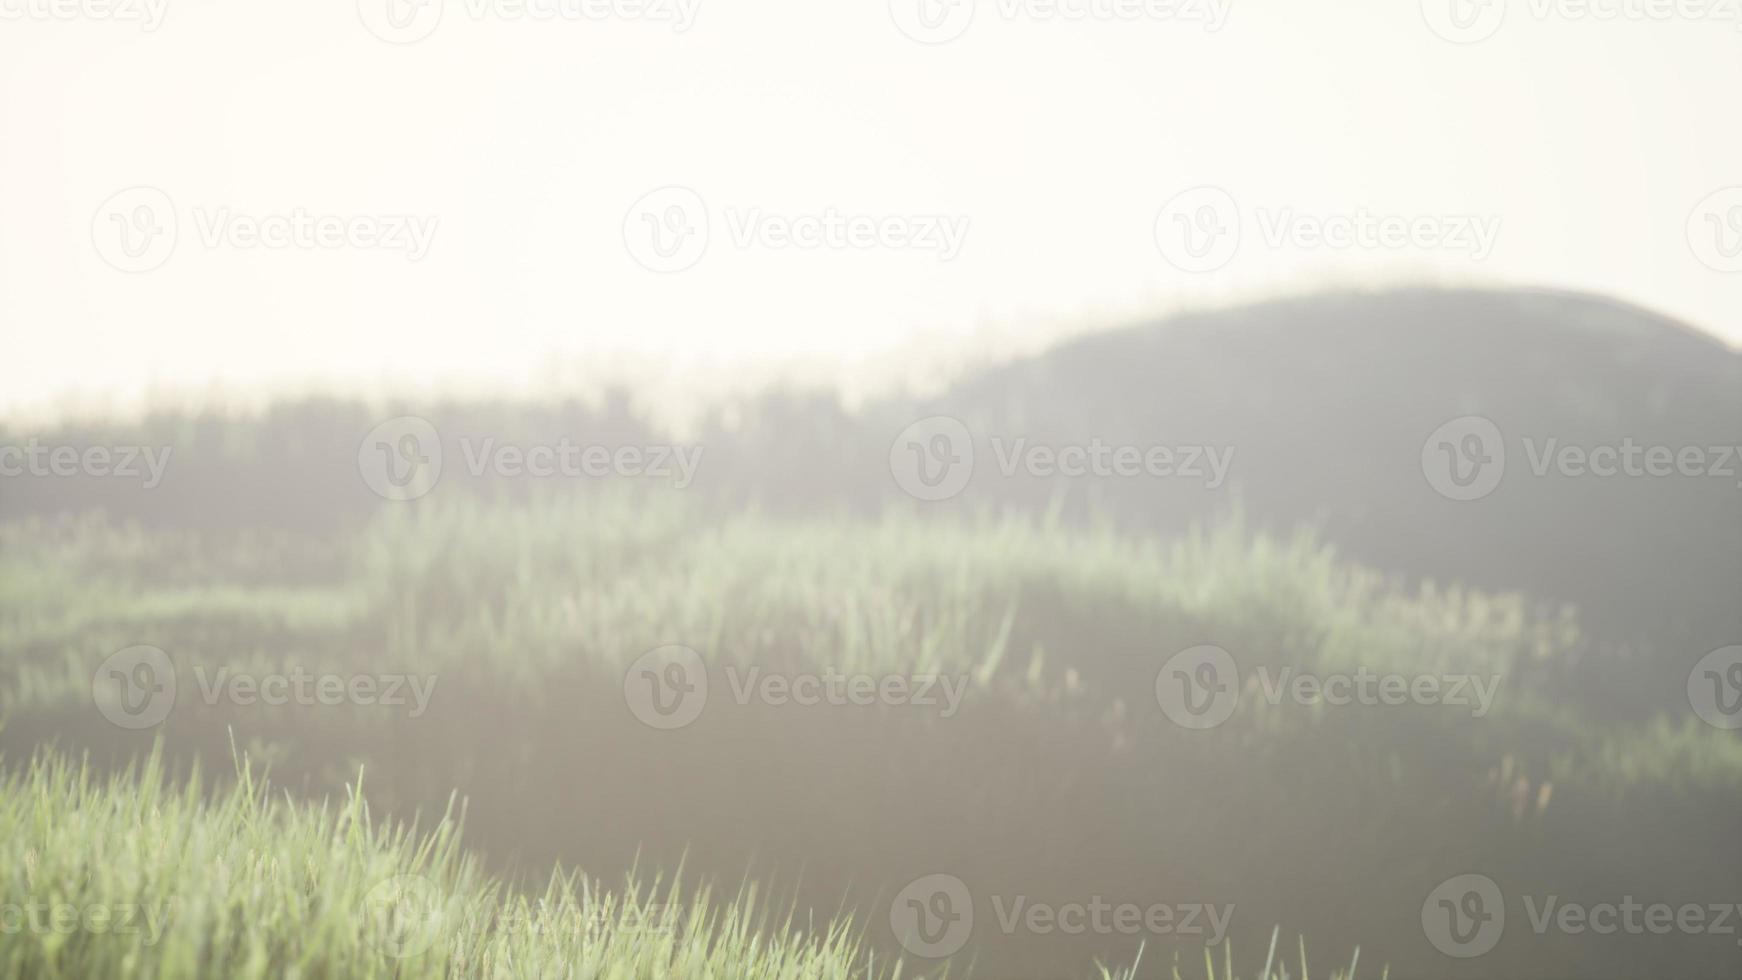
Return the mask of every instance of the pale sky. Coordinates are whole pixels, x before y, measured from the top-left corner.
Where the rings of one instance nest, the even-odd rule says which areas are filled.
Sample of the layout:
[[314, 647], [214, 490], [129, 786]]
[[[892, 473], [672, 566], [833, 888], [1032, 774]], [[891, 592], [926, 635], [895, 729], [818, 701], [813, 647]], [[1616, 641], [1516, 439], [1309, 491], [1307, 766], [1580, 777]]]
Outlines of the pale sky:
[[[1599, 17], [1539, 0], [1338, 1], [1231, 0], [1217, 30], [1200, 20], [1210, 1], [1109, 0], [1078, 20], [1049, 15], [1090, 1], [940, 0], [567, 0], [556, 17], [516, 16], [529, 0], [429, 0], [396, 22], [388, 0], [257, 3], [208, 0], [0, 0], [0, 411], [185, 388], [549, 380], [554, 366], [645, 361], [743, 377], [766, 364], [899, 365], [997, 338], [1103, 326], [1153, 311], [1321, 285], [1420, 280], [1596, 289], [1677, 316], [1742, 345], [1742, 204], [1742, 174], [1742, 24], [1717, 0], [1711, 16]], [[1342, 219], [1390, 219], [1401, 240], [1326, 247], [1312, 236]], [[1224, 230], [1231, 217], [1241, 232], [1197, 256], [1179, 249], [1189, 228]], [[294, 236], [269, 249], [249, 237], [258, 223]], [[1646, 0], [1596, 0], [1598, 10], [1647, 11]], [[1487, 34], [1470, 44], [1448, 41], [1431, 26]], [[788, 239], [821, 228], [834, 238], [804, 249]]]

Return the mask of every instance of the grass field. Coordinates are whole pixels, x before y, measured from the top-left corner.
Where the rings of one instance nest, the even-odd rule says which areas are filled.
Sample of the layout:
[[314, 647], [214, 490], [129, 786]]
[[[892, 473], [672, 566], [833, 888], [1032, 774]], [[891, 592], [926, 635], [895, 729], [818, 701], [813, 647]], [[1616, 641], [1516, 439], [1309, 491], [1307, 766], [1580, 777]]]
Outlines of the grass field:
[[[518, 890], [490, 877], [459, 846], [453, 812], [426, 828], [373, 820], [360, 792], [313, 804], [274, 797], [268, 782], [241, 762], [233, 788], [212, 793], [197, 769], [173, 780], [155, 750], [136, 767], [105, 777], [52, 752], [39, 754], [0, 783], [9, 929], [0, 964], [9, 977], [115, 977], [586, 977], [645, 980], [672, 976], [734, 978], [891, 978], [919, 975], [877, 960], [842, 923], [800, 922], [792, 909], [771, 910], [749, 886], [727, 902], [671, 884], [643, 886], [631, 878], [615, 890], [579, 875], [553, 874], [543, 889]], [[1225, 945], [1218, 956], [1186, 970], [1186, 975], [1235, 980], [1232, 951]], [[1255, 980], [1288, 976], [1273, 939]], [[1133, 977], [1136, 969], [1100, 969], [1103, 980]], [[1302, 944], [1296, 977], [1312, 978]], [[1353, 974], [1332, 970], [1327, 980], [1343, 980]]]
[[277, 798], [243, 766], [236, 787], [208, 796], [197, 772], [168, 789], [160, 754], [153, 753], [140, 768], [106, 779], [59, 756], [41, 756], [6, 779], [0, 813], [9, 902], [22, 908], [0, 958], [7, 975], [25, 977], [287, 977], [501, 976], [832, 978], [887, 976], [844, 929], [825, 925], [811, 933], [759, 906], [753, 891], [726, 902], [668, 887], [604, 889], [596, 882], [559, 873], [531, 895], [511, 892], [482, 873], [476, 859], [461, 852], [451, 818], [427, 828], [374, 821], [361, 794], [308, 805]]
[[[1618, 725], [1603, 709], [1637, 675], [1664, 672], [1653, 651], [1605, 650], [1582, 636], [1575, 613], [1508, 597], [1405, 583], [1350, 565], [1308, 534], [1279, 540], [1228, 522], [1167, 544], [1005, 515], [939, 522], [896, 511], [880, 520], [717, 517], [664, 499], [603, 495], [493, 502], [462, 497], [388, 508], [361, 534], [154, 531], [89, 517], [0, 528], [0, 693], [7, 772], [1, 815], [12, 893], [65, 904], [169, 903], [176, 914], [153, 946], [88, 933], [8, 936], [9, 975], [736, 976], [1090, 976], [1139, 964], [1139, 976], [1203, 973], [1205, 956], [1267, 949], [1277, 929], [1325, 950], [1362, 948], [1363, 975], [1481, 976], [1576, 962], [1598, 977], [1665, 963], [1666, 946], [1504, 944], [1475, 967], [1441, 957], [1424, 940], [1418, 910], [1434, 883], [1471, 870], [1503, 874], [1510, 888], [1576, 894], [1721, 892], [1742, 853], [1726, 818], [1742, 801], [1742, 741], [1671, 712]], [[1223, 943], [1187, 933], [1084, 935], [1001, 926], [993, 904], [1012, 894], [1056, 905], [1089, 898], [1223, 904], [1235, 911]], [[1485, 705], [1273, 703], [1265, 692], [1285, 670], [1329, 676], [1362, 670], [1411, 677], [1469, 676], [1493, 687]], [[902, 884], [940, 872], [970, 883], [980, 918], [971, 943], [945, 959], [906, 956], [888, 912]], [[1206, 643], [1235, 656], [1244, 689], [1226, 724], [1191, 731], [1158, 709], [1158, 676], [1173, 653]], [[173, 706], [157, 725], [120, 727], [101, 710], [106, 657], [142, 644], [163, 650], [178, 684]], [[689, 723], [664, 729], [638, 715], [628, 691], [648, 651], [676, 644], [697, 651], [709, 688]], [[831, 676], [940, 680], [938, 699], [800, 704], [753, 679]], [[269, 705], [234, 677], [407, 678], [405, 704], [310, 698]], [[437, 901], [445, 927], [426, 953], [394, 959], [365, 907], [379, 886], [393, 908]], [[1734, 952], [1719, 944], [1674, 947], [1684, 976], [1705, 976]], [[680, 919], [678, 930], [625, 929], [652, 909]], [[269, 795], [238, 758], [269, 767], [282, 790]], [[464, 829], [441, 821], [456, 793], [467, 801]], [[197, 765], [220, 778], [194, 784], [164, 774]]]

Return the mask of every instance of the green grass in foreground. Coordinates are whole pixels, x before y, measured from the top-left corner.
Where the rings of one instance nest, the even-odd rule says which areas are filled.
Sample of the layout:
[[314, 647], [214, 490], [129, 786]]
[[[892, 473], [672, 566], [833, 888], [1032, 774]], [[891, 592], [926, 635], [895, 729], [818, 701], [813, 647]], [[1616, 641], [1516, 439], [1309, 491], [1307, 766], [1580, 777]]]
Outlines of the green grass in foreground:
[[[274, 796], [245, 766], [234, 789], [207, 794], [199, 771], [172, 788], [158, 752], [129, 772], [105, 778], [50, 751], [0, 779], [0, 858], [6, 871], [0, 914], [0, 975], [12, 978], [364, 977], [711, 978], [902, 978], [902, 963], [878, 963], [842, 921], [811, 930], [758, 904], [754, 887], [727, 903], [714, 900], [706, 888], [684, 896], [676, 885], [607, 891], [583, 876], [555, 873], [541, 895], [518, 894], [484, 873], [460, 845], [452, 813], [429, 828], [374, 824], [357, 791], [340, 804], [309, 805]], [[1236, 980], [1230, 944], [1224, 944], [1217, 964], [1206, 951], [1205, 980]], [[1288, 978], [1273, 935], [1264, 970], [1252, 980]], [[1100, 970], [1104, 980], [1138, 977], [1141, 960], [1129, 968]], [[1311, 978], [1303, 944], [1299, 950], [1300, 980]], [[1331, 972], [1328, 980], [1352, 978], [1360, 951], [1346, 972]], [[1170, 974], [1177, 980], [1197, 975], [1176, 962]]]
[[276, 798], [244, 768], [236, 788], [206, 796], [199, 773], [170, 789], [159, 754], [131, 771], [106, 780], [58, 755], [44, 753], [0, 782], [0, 862], [5, 878], [0, 914], [0, 974], [10, 978], [368, 977], [813, 978], [899, 977], [899, 970], [873, 961], [844, 924], [826, 924], [813, 931], [770, 912], [749, 888], [728, 903], [714, 900], [706, 889], [683, 895], [675, 885], [608, 892], [581, 876], [556, 873], [540, 896], [519, 895], [485, 874], [458, 843], [456, 820], [444, 818], [431, 828], [374, 824], [358, 792], [340, 804], [307, 805]]

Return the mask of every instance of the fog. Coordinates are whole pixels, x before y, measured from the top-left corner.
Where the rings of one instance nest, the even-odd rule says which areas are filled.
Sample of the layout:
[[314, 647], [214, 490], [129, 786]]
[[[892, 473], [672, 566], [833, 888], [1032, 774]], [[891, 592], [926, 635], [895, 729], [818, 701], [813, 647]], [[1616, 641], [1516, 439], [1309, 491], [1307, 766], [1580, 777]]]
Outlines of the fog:
[[[1694, 213], [1715, 192], [1734, 185], [1742, 141], [1726, 110], [1742, 76], [1736, 23], [1717, 2], [1700, 18], [1646, 4], [1514, 5], [1486, 40], [1461, 44], [1449, 15], [1467, 10], [1479, 30], [1501, 6], [1352, 2], [1325, 9], [1275, 3], [937, 5], [941, 35], [917, 28], [923, 7], [765, 2], [737, 7], [468, 2], [403, 7], [423, 18], [394, 33], [383, 2], [273, 7], [170, 0], [155, 22], [141, 0], [106, 18], [54, 16], [49, 0], [8, 0], [0, 47], [5, 127], [0, 133], [0, 306], [11, 349], [0, 384], [7, 406], [46, 410], [70, 401], [138, 403], [148, 391], [222, 391], [447, 382], [501, 389], [566, 377], [600, 363], [683, 365], [698, 379], [751, 364], [847, 384], [869, 364], [928, 362], [948, 350], [1017, 349], [1101, 322], [1306, 287], [1426, 281], [1594, 289], [1684, 320], [1736, 343], [1742, 281], [1690, 259], [1690, 223], [1701, 238], [1742, 234]], [[679, 276], [648, 271], [624, 245], [625, 218], [647, 194], [670, 185], [694, 190], [712, 221], [705, 258]], [[1207, 185], [1226, 190], [1244, 232], [1237, 253], [1213, 270], [1182, 273], [1156, 247], [1157, 214], [1181, 192]], [[117, 274], [93, 243], [99, 213], [119, 191], [142, 186], [162, 191], [177, 222], [176, 248], [152, 274]], [[832, 213], [883, 220], [943, 216], [967, 225], [959, 249], [770, 245], [767, 224]], [[405, 216], [434, 226], [428, 247], [237, 245], [244, 223], [302, 214], [351, 222]], [[1486, 248], [1449, 228], [1407, 244], [1316, 245], [1316, 226], [1362, 217], [1493, 224]]]
[[1742, 411], [1742, 19], [1730, 2], [1471, 0], [1310, 5], [1221, 0], [909, 0], [845, 5], [694, 0], [383, 0], [280, 6], [185, 0], [0, 0], [0, 976], [747, 978], [1735, 978], [1742, 963]]

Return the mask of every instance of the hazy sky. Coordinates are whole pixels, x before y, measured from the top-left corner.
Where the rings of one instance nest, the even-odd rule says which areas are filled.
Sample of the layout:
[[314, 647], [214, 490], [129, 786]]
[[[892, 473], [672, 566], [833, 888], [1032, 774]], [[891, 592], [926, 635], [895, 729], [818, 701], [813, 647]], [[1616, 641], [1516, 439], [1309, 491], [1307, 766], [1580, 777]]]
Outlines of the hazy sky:
[[1409, 280], [1547, 285], [1608, 291], [1742, 341], [1742, 189], [1742, 83], [1742, 25], [1724, 3], [1576, 0], [1340, 0], [1334, 5], [1258, 0], [754, 0], [339, 0], [272, 4], [199, 0], [0, 0], [0, 405], [29, 407], [74, 391], [133, 393], [147, 387], [464, 378], [514, 382], [560, 363], [672, 355], [689, 367], [799, 359], [852, 366], [910, 351], [980, 346], [988, 335], [1075, 328], [1177, 305], [1317, 284]]

